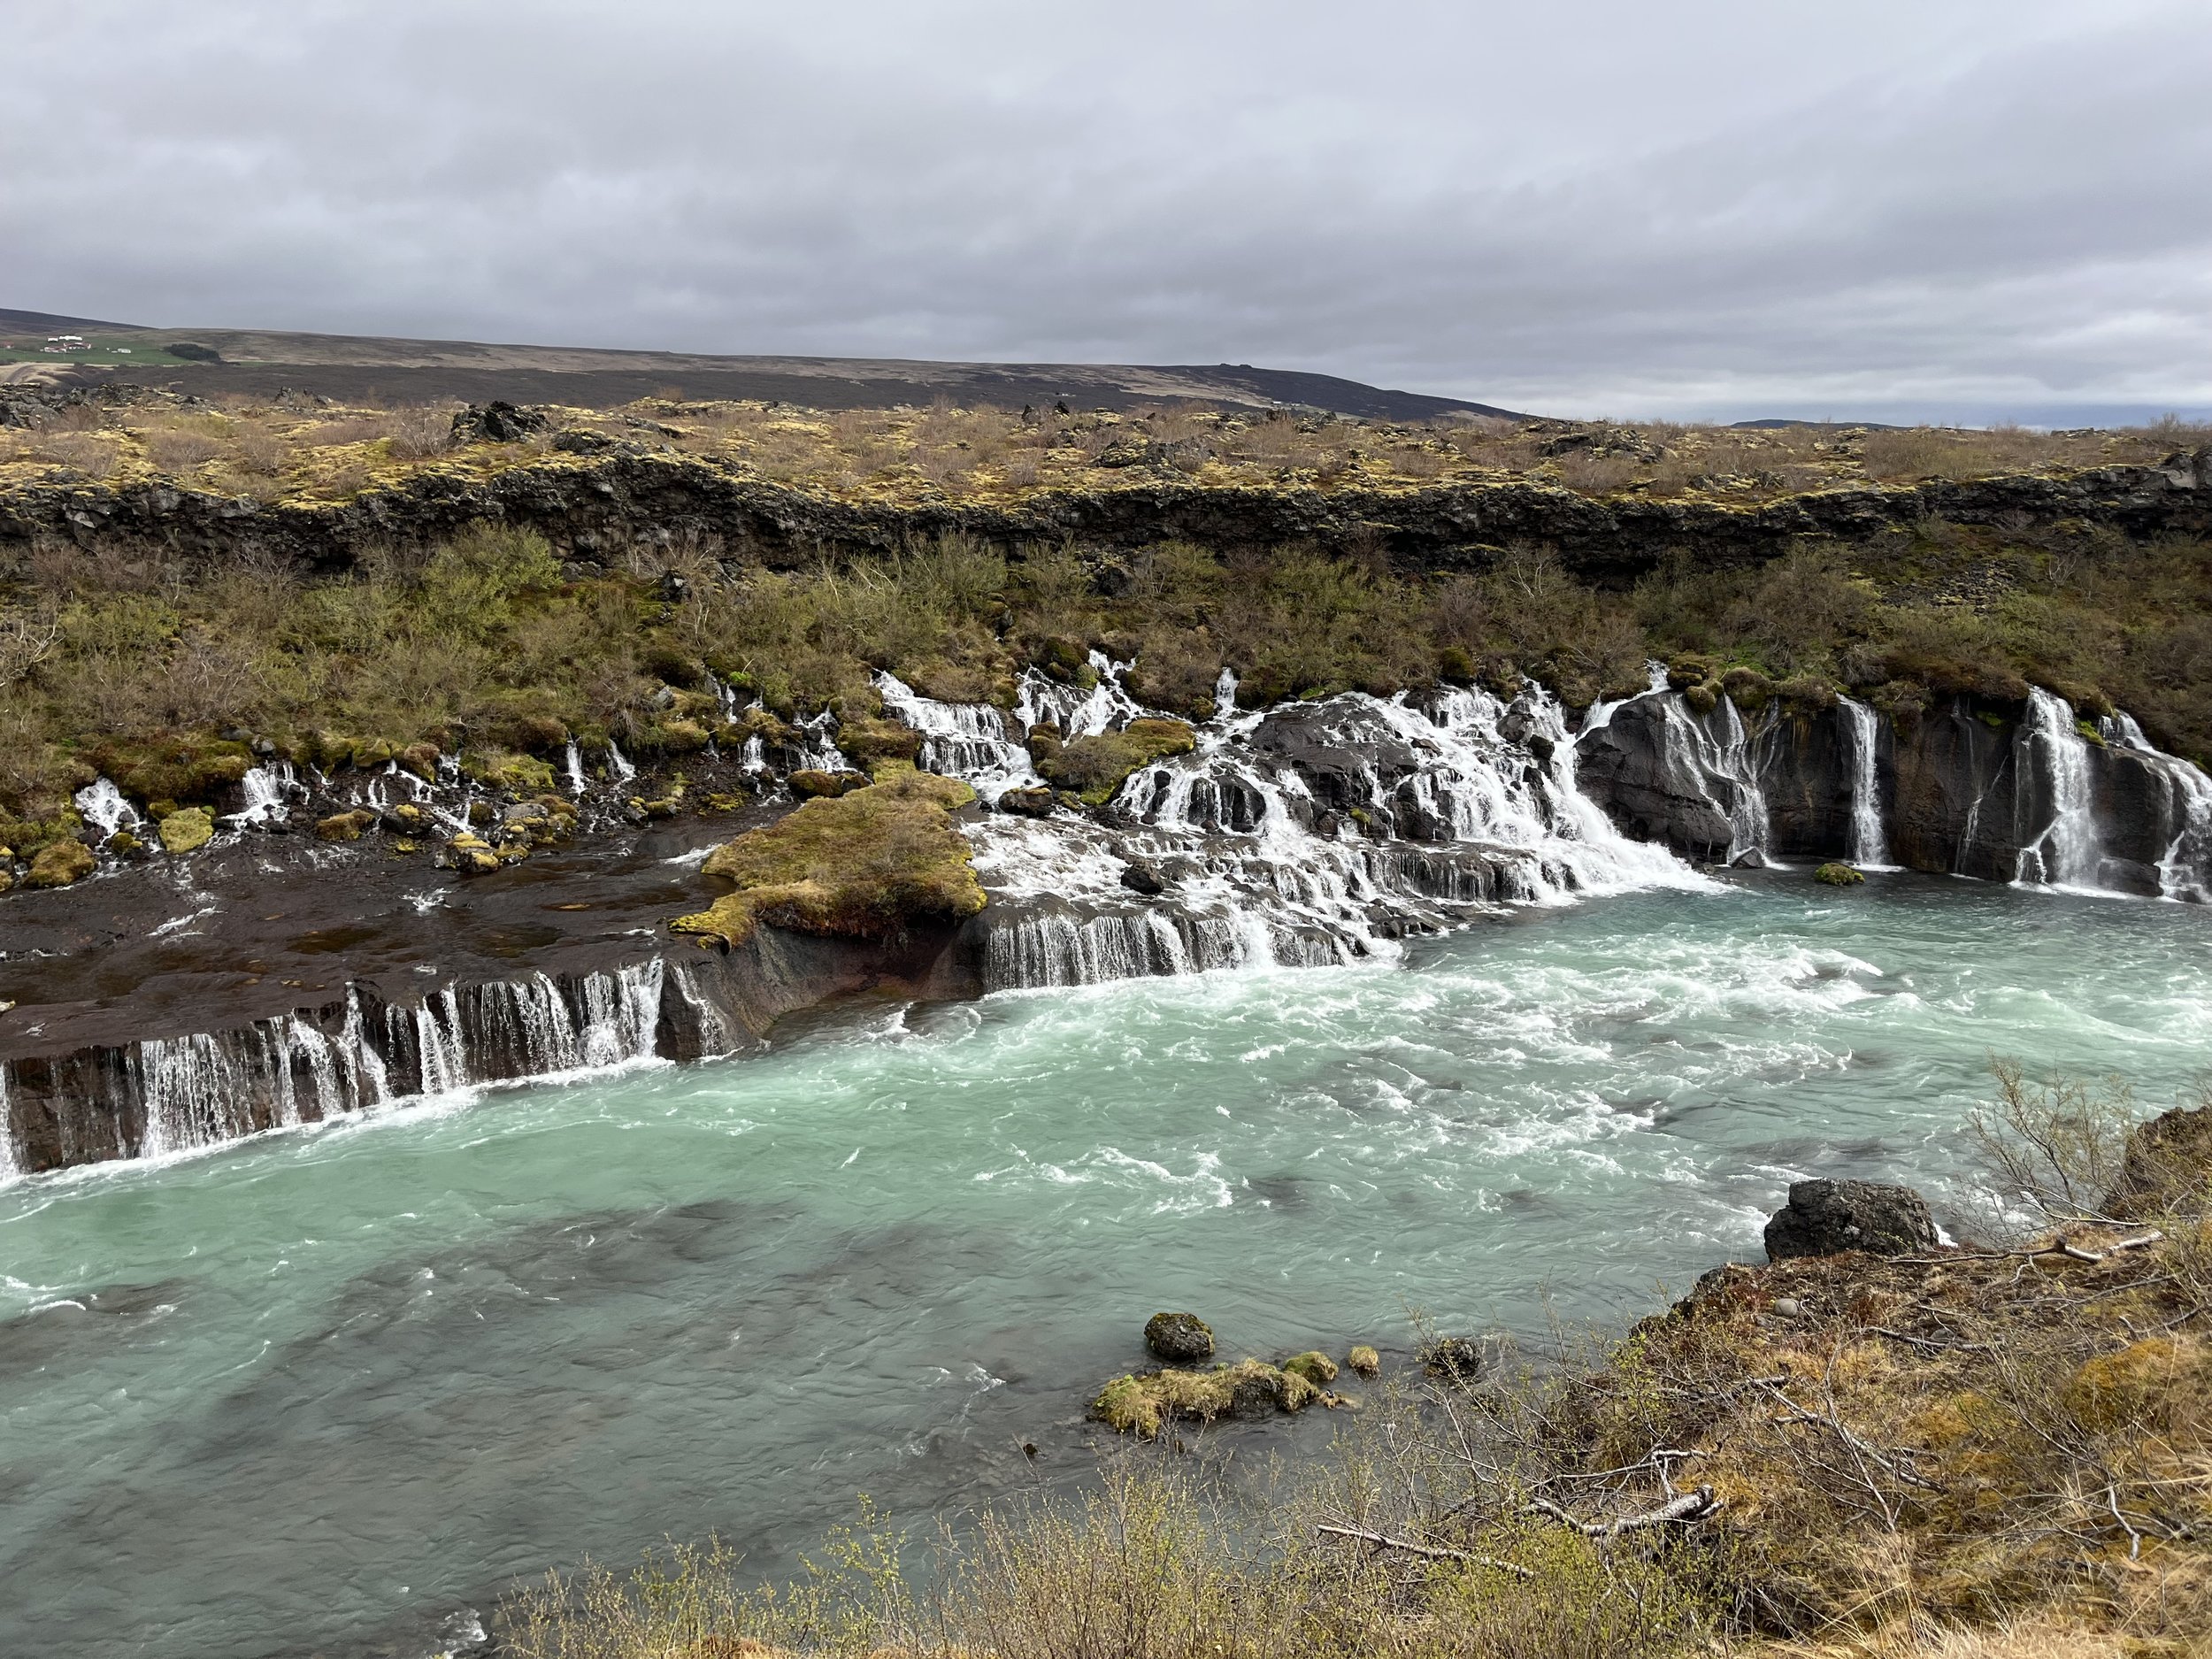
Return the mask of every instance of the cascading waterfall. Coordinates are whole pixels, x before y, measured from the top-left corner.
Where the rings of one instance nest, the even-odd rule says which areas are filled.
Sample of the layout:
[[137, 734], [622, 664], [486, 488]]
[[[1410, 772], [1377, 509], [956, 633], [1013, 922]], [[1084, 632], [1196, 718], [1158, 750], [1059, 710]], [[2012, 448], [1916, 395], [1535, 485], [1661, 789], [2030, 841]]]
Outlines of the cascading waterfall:
[[610, 735], [607, 741], [608, 772], [611, 781], [626, 782], [634, 778], [636, 770], [622, 753], [614, 739]]
[[[1535, 687], [1509, 705], [1482, 690], [1443, 690], [1422, 703], [1352, 694], [1273, 711], [1237, 711], [1234, 673], [1225, 670], [1216, 687], [1215, 717], [1196, 730], [1196, 751], [1139, 769], [1097, 823], [1064, 816], [1048, 823], [994, 815], [970, 829], [979, 874], [993, 900], [984, 915], [983, 979], [988, 989], [1067, 985], [1220, 968], [1341, 963], [1392, 954], [1397, 936], [1452, 926], [1477, 909], [1700, 879], [1663, 848], [1627, 841], [1574, 785], [1574, 749], [1560, 705]], [[1033, 775], [995, 709], [930, 703], [887, 676], [878, 681], [887, 709], [924, 733], [923, 766], [962, 777], [988, 796]], [[1094, 653], [1094, 685], [1068, 687], [1031, 671], [1019, 683], [1012, 721], [1023, 730], [1049, 721], [1072, 740], [1148, 714], [1126, 691], [1119, 665]], [[1132, 866], [1158, 873], [1132, 890]]]
[[578, 743], [572, 738], [565, 744], [565, 772], [570, 792], [579, 797], [587, 792], [588, 784]]
[[[2099, 833], [2093, 812], [2089, 745], [2078, 726], [2070, 703], [2038, 687], [2030, 691], [2028, 716], [2017, 740], [2024, 757], [2021, 776], [2039, 780], [2050, 804], [2049, 818], [2032, 841], [2023, 841], [2015, 870], [2015, 882], [2025, 885], [2097, 888], [2102, 863]], [[2024, 789], [2017, 798], [2025, 803], [2033, 797]]]
[[2100, 730], [2108, 744], [2143, 756], [2154, 767], [2166, 790], [2167, 822], [2172, 833], [2167, 849], [2156, 865], [2162, 898], [2212, 903], [2212, 885], [2207, 879], [2212, 869], [2212, 780], [2193, 764], [2154, 749], [2132, 717], [2119, 711], [2099, 721]]
[[1839, 701], [1849, 736], [1853, 772], [1848, 857], [1857, 865], [1879, 868], [1887, 866], [1888, 855], [1880, 799], [1878, 771], [1879, 718], [1873, 708], [1845, 696]]
[[239, 811], [227, 816], [225, 822], [233, 828], [263, 827], [288, 821], [291, 800], [298, 787], [296, 770], [289, 762], [270, 760], [248, 770], [241, 780], [242, 804]]
[[[144, 1039], [121, 1049], [116, 1105], [134, 1100], [143, 1127], [123, 1152], [157, 1157], [216, 1145], [264, 1130], [335, 1118], [412, 1097], [434, 1097], [498, 1082], [598, 1071], [654, 1058], [661, 1010], [664, 965], [655, 958], [560, 982], [542, 974], [435, 992], [412, 1006], [380, 1003], [351, 986], [334, 1033], [301, 1013], [271, 1017], [230, 1031]], [[19, 1174], [19, 1155], [12, 1133], [0, 1134], [0, 1179]], [[12, 1127], [7, 1113], [8, 1067], [0, 1064], [0, 1129]], [[700, 1029], [726, 1033], [726, 1024], [709, 1004]]]
[[19, 1179], [23, 1172], [17, 1148], [8, 1076], [4, 1066], [0, 1066], [0, 1185]]
[[98, 831], [98, 839], [104, 842], [122, 830], [138, 831], [144, 827], [144, 818], [127, 801], [112, 780], [104, 776], [75, 792], [73, 800], [82, 820]]
[[945, 703], [922, 695], [886, 671], [875, 675], [875, 684], [887, 711], [922, 736], [918, 763], [921, 769], [968, 780], [985, 798], [995, 801], [1006, 787], [1037, 782], [1025, 747], [1008, 738], [1004, 715], [990, 705]]
[[[1723, 695], [1711, 714], [1701, 719], [1680, 696], [1662, 694], [1659, 700], [1673, 745], [1692, 768], [1706, 799], [1730, 826], [1731, 838], [1720, 863], [1765, 862], [1771, 826], [1753, 737], [1733, 700]], [[1717, 737], [1709, 727], [1717, 719], [1723, 728]]]

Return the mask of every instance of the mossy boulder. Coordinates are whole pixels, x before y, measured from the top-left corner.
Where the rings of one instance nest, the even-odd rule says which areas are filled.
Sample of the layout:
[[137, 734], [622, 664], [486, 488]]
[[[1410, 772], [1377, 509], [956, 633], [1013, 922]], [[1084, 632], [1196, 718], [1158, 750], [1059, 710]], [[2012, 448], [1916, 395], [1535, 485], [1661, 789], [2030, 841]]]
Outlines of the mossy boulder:
[[206, 844], [212, 837], [214, 830], [213, 816], [204, 808], [188, 808], [173, 811], [158, 820], [157, 832], [163, 847], [173, 856], [187, 853]]
[[461, 769], [469, 777], [488, 787], [526, 795], [547, 793], [555, 788], [555, 776], [551, 765], [542, 759], [499, 748], [486, 748], [464, 757]]
[[1301, 1377], [1317, 1387], [1323, 1386], [1335, 1380], [1339, 1374], [1339, 1366], [1329, 1356], [1318, 1350], [1310, 1350], [1285, 1361], [1280, 1369], [1286, 1374]]
[[918, 760], [922, 741], [921, 733], [896, 720], [856, 715], [841, 721], [837, 734], [838, 748], [867, 772], [878, 772], [886, 762], [913, 764]]
[[27, 879], [27, 885], [42, 889], [71, 885], [93, 872], [96, 862], [91, 849], [80, 841], [70, 839], [52, 841], [41, 849], [33, 860]]
[[93, 749], [86, 758], [101, 772], [111, 779], [125, 795], [137, 801], [187, 803], [209, 799], [223, 787], [238, 783], [254, 764], [250, 750], [242, 742], [184, 734], [165, 734], [104, 742]]
[[1375, 1378], [1380, 1372], [1380, 1356], [1373, 1346], [1359, 1345], [1352, 1348], [1348, 1355], [1346, 1363], [1349, 1369], [1363, 1378]]
[[779, 821], [727, 842], [708, 857], [703, 872], [733, 880], [737, 889], [703, 911], [677, 918], [673, 931], [735, 946], [749, 937], [758, 923], [818, 934], [881, 939], [918, 925], [952, 925], [980, 911], [986, 902], [954, 812], [975, 800], [964, 783], [931, 774], [906, 771], [849, 793], [810, 799]]
[[1194, 729], [1184, 720], [1140, 718], [1120, 730], [1075, 739], [1048, 756], [1039, 753], [1033, 736], [1032, 753], [1040, 773], [1064, 790], [1075, 794], [1088, 807], [1104, 804], [1136, 769], [1169, 757], [1191, 752], [1195, 747]]
[[1143, 1327], [1146, 1346], [1156, 1357], [1174, 1364], [1187, 1364], [1211, 1358], [1215, 1350], [1215, 1337], [1210, 1326], [1192, 1312], [1164, 1311], [1154, 1314]]
[[348, 842], [358, 841], [364, 833], [377, 823], [377, 814], [365, 808], [322, 818], [314, 826], [317, 838], [326, 842]]
[[1235, 1363], [1217, 1365], [1204, 1370], [1169, 1369], [1120, 1376], [1109, 1383], [1093, 1401], [1090, 1414], [1117, 1432], [1153, 1438], [1167, 1422], [1179, 1420], [1207, 1424], [1224, 1419], [1259, 1420], [1279, 1412], [1296, 1412], [1315, 1402], [1332, 1407], [1345, 1403], [1301, 1375], [1249, 1358]]
[[1819, 866], [1814, 873], [1814, 880], [1827, 886], [1843, 887], [1863, 884], [1865, 880], [1865, 875], [1853, 865], [1840, 862], [1829, 862]]
[[2126, 1140], [2120, 1177], [2101, 1206], [2105, 1214], [2131, 1220], [2149, 1219], [2174, 1210], [2198, 1215], [2212, 1209], [2212, 1106], [2172, 1109], [2133, 1128]]
[[833, 772], [815, 769], [803, 769], [791, 773], [787, 781], [793, 795], [803, 800], [839, 797], [868, 787], [872, 781], [866, 773], [856, 771]]
[[1433, 1375], [1449, 1381], [1471, 1382], [1480, 1378], [1487, 1367], [1488, 1356], [1485, 1345], [1479, 1339], [1463, 1336], [1442, 1336], [1425, 1344], [1420, 1354], [1425, 1369]]
[[999, 810], [1035, 818], [1048, 818], [1055, 808], [1056, 798], [1053, 790], [1048, 787], [1030, 787], [1007, 789], [1000, 796], [997, 803]]

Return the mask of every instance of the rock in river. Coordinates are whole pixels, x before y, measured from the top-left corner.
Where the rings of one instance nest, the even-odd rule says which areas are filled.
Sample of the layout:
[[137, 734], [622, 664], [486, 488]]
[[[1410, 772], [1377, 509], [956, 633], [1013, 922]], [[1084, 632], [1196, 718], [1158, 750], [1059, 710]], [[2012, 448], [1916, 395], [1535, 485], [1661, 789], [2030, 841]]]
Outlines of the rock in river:
[[1792, 1184], [1787, 1204], [1770, 1219], [1763, 1234], [1770, 1261], [1803, 1256], [1824, 1256], [1855, 1250], [1890, 1256], [1935, 1248], [1939, 1240], [1925, 1202], [1910, 1187], [1847, 1179], [1810, 1179]]

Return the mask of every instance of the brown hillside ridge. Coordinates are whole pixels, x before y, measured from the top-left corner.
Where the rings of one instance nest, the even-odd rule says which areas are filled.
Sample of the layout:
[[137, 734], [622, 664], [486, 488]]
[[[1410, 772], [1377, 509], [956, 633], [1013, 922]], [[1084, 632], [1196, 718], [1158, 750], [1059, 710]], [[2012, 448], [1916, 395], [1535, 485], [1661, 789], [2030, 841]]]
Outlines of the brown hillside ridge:
[[[1895, 1254], [1810, 1254], [1708, 1272], [1689, 1296], [1616, 1341], [1528, 1365], [1503, 1341], [1431, 1337], [1425, 1348], [1485, 1356], [1341, 1397], [1323, 1386], [1357, 1387], [1325, 1354], [1143, 1371], [1110, 1383], [1093, 1409], [1105, 1425], [1187, 1449], [1180, 1435], [1252, 1433], [1310, 1403], [1348, 1406], [1334, 1448], [1276, 1473], [1259, 1499], [1216, 1492], [1181, 1463], [1141, 1455], [1107, 1465], [1102, 1488], [1078, 1502], [1040, 1499], [942, 1537], [926, 1592], [904, 1576], [896, 1540], [862, 1523], [833, 1537], [809, 1584], [748, 1590], [720, 1545], [681, 1549], [626, 1578], [596, 1569], [517, 1597], [502, 1610], [501, 1634], [522, 1659], [892, 1652], [941, 1657], [1135, 1653], [1171, 1659], [1383, 1653], [1411, 1659], [1647, 1659], [1721, 1653], [1868, 1659], [2199, 1659], [2212, 1647], [2212, 1107], [2184, 1108], [2124, 1134], [2108, 1099], [2063, 1083], [2039, 1089], [2011, 1071], [1988, 1143], [2006, 1202], [2022, 1170], [2046, 1196], [2107, 1167], [2133, 1171], [2089, 1219], [2008, 1244], [1916, 1246], [1909, 1191], [1855, 1182], [1801, 1183], [1778, 1239], [1795, 1249], [1819, 1226], [1859, 1227]], [[1133, 1622], [1144, 1638], [1092, 1647], [1086, 1634]]]

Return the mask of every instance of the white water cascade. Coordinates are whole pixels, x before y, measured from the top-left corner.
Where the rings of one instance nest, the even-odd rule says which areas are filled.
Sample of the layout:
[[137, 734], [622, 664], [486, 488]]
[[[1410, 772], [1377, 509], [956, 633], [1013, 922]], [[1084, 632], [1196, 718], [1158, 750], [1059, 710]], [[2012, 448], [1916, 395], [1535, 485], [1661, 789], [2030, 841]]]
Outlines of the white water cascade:
[[81, 819], [97, 831], [101, 843], [127, 828], [134, 833], [144, 827], [144, 820], [111, 779], [103, 776], [75, 792], [73, 799]]
[[[1712, 713], [1701, 718], [1694, 714], [1682, 696], [1661, 694], [1658, 701], [1669, 730], [1670, 749], [1687, 761], [1706, 800], [1730, 826], [1731, 837], [1720, 863], [1765, 862], [1771, 828], [1753, 736], [1732, 698], [1721, 697]], [[1717, 720], [1721, 729], [1717, 735], [1710, 727]]]
[[0, 1186], [19, 1179], [23, 1172], [19, 1156], [17, 1149], [8, 1077], [4, 1067], [0, 1065]]
[[1850, 833], [1847, 856], [1856, 866], [1886, 869], [1888, 857], [1878, 781], [1878, 749], [1879, 717], [1871, 707], [1846, 696], [1838, 702], [1849, 735], [1853, 776], [1850, 806]]
[[583, 766], [580, 750], [577, 742], [572, 738], [565, 745], [564, 762], [566, 782], [571, 794], [579, 796], [584, 795], [588, 787], [588, 781]]
[[[2050, 815], [2038, 834], [2021, 844], [2014, 874], [2017, 885], [2098, 889], [2102, 861], [2099, 833], [2092, 808], [2089, 748], [2069, 703], [2039, 687], [2030, 690], [2028, 717], [2018, 735], [2022, 780], [2037, 779], [2049, 801]], [[2017, 798], [2025, 803], [2034, 797], [2024, 787]]]
[[[303, 1013], [273, 1016], [234, 1030], [141, 1040], [119, 1051], [122, 1092], [143, 1114], [135, 1151], [142, 1156], [163, 1156], [223, 1143], [262, 1130], [341, 1117], [408, 1098], [441, 1096], [504, 1081], [590, 1074], [654, 1059], [666, 969], [658, 957], [558, 982], [542, 974], [434, 993], [415, 1006], [385, 1003], [350, 987], [335, 1033]], [[726, 1021], [695, 987], [681, 986], [700, 1031], [709, 1038], [726, 1036]], [[20, 1173], [12, 1133], [0, 1134], [0, 1179]], [[8, 1128], [6, 1069], [0, 1066], [0, 1128]]]
[[[1442, 690], [1422, 703], [1351, 694], [1270, 711], [1236, 711], [1234, 674], [1225, 672], [1217, 688], [1215, 718], [1196, 729], [1196, 751], [1138, 769], [1096, 821], [1063, 814], [1048, 822], [995, 814], [970, 827], [976, 866], [993, 904], [985, 913], [984, 980], [990, 989], [1065, 985], [1227, 967], [1327, 964], [1394, 953], [1397, 937], [1452, 926], [1481, 910], [1651, 885], [1701, 885], [1703, 880], [1663, 848], [1627, 841], [1574, 785], [1574, 748], [1557, 703], [1534, 687], [1509, 705], [1481, 690]], [[887, 710], [925, 733], [924, 766], [957, 775], [990, 795], [1031, 775], [1018, 745], [991, 735], [996, 710], [918, 703], [904, 687], [879, 684]], [[1095, 685], [1064, 686], [1032, 671], [1020, 685], [1012, 719], [1023, 729], [1048, 720], [1073, 740], [1151, 714], [1127, 694], [1119, 665], [1094, 654]]]
[[2156, 866], [2162, 898], [2212, 903], [2212, 780], [2193, 764], [2154, 749], [2132, 717], [2121, 711], [2100, 720], [2100, 730], [2108, 744], [2142, 756], [2156, 769], [2165, 786], [2170, 839]]
[[921, 769], [968, 780], [986, 799], [995, 802], [1006, 788], [1041, 781], [1032, 770], [1027, 749], [1008, 737], [1004, 715], [990, 705], [946, 703], [923, 696], [887, 671], [875, 675], [875, 684], [887, 712], [922, 735], [918, 763]]
[[295, 767], [288, 762], [270, 760], [250, 769], [241, 780], [242, 803], [240, 810], [227, 817], [224, 823], [234, 828], [263, 827], [288, 821], [291, 803], [298, 787]]

